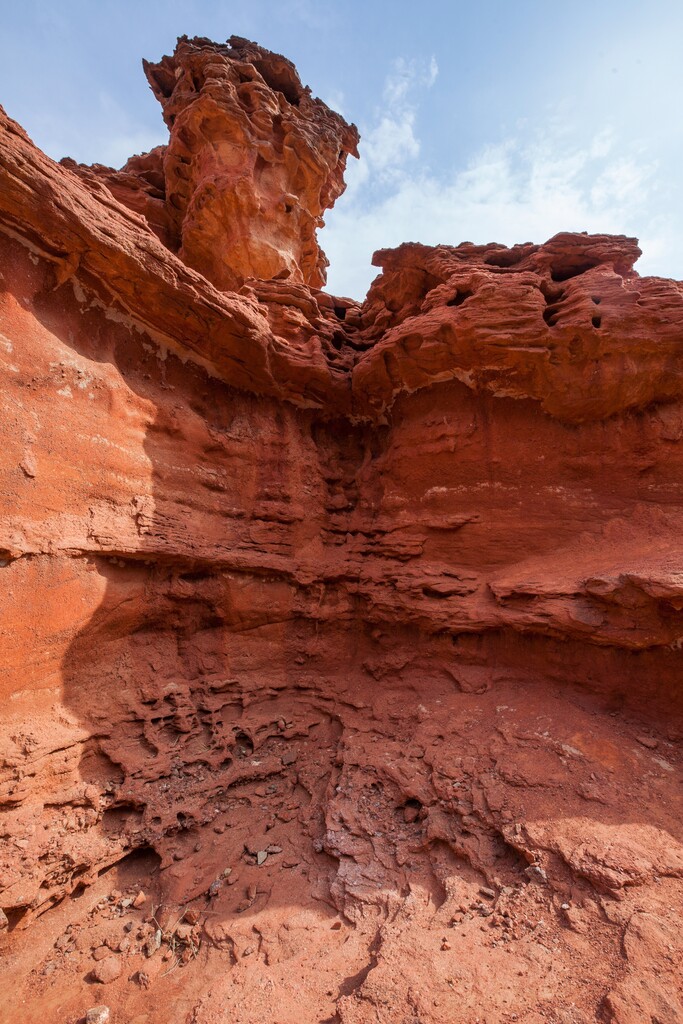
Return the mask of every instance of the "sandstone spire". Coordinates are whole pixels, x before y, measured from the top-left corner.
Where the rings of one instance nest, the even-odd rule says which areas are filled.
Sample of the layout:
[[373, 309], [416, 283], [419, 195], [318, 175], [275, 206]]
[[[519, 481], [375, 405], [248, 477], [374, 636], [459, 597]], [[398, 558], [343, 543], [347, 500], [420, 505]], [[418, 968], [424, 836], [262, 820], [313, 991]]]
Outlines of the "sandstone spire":
[[171, 136], [162, 158], [166, 205], [175, 231], [181, 257], [220, 288], [232, 288], [246, 278], [283, 278], [320, 288], [325, 282], [327, 261], [317, 242], [316, 231], [323, 223], [322, 216], [345, 189], [343, 175], [348, 154], [357, 155], [358, 131], [303, 86], [292, 62], [242, 38], [233, 36], [223, 46], [202, 38], [180, 38], [173, 54], [156, 63], [144, 62], [145, 73], [162, 109]]

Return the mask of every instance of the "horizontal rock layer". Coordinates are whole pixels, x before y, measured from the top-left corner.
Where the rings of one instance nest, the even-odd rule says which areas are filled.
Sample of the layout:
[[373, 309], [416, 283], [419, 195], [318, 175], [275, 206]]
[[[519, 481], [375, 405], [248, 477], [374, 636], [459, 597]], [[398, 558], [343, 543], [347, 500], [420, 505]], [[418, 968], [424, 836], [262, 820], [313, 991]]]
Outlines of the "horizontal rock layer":
[[[236, 277], [221, 276], [196, 254], [216, 241], [189, 205], [167, 205], [187, 145], [193, 175], [247, 93], [288, 125], [289, 146], [304, 165], [313, 140], [339, 132], [352, 152], [352, 131], [303, 90], [287, 62], [234, 39], [226, 48], [182, 40], [175, 56], [147, 69], [170, 124], [169, 148], [131, 161], [123, 173], [53, 164], [4, 113], [0, 121], [0, 354], [3, 378], [1, 559], [3, 576], [0, 902], [8, 921], [7, 964], [32, 1003], [26, 1020], [46, 1020], [58, 992], [71, 1021], [88, 1009], [90, 950], [103, 948], [126, 965], [107, 997], [124, 1019], [167, 1020], [171, 1003], [181, 1018], [207, 1024], [230, 1012], [251, 1020], [426, 1021], [631, 1021], [679, 1020], [683, 852], [680, 808], [683, 410], [678, 362], [683, 329], [682, 284], [635, 274], [636, 241], [612, 236], [558, 235], [543, 246], [404, 246], [375, 256], [382, 271], [362, 305], [320, 292], [312, 264], [277, 240], [291, 267], [244, 268], [230, 248], [216, 254]], [[112, 878], [153, 892], [152, 907], [112, 894]], [[328, 156], [326, 166], [325, 202], [341, 192], [341, 165]], [[188, 141], [179, 126], [206, 118], [214, 103], [218, 120]], [[252, 118], [267, 142], [274, 130], [255, 106]]]

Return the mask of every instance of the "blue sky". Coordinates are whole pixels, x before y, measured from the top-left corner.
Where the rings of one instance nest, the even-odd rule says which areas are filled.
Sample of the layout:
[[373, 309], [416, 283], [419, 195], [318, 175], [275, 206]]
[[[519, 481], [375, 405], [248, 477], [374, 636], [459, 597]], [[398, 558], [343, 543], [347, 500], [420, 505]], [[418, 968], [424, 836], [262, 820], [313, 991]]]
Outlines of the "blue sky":
[[638, 271], [683, 279], [683, 129], [678, 108], [683, 91], [683, 1], [671, 0], [578, 0], [562, 5], [540, 0], [287, 0], [86, 0], [2, 0], [0, 102], [49, 155], [120, 166], [129, 156], [166, 140], [160, 109], [149, 90], [139, 62], [171, 52], [178, 34], [203, 35], [222, 41], [232, 34], [243, 35], [291, 58], [311, 90], [358, 125], [362, 135], [360, 162], [350, 161], [347, 192], [328, 215], [320, 240], [330, 259], [329, 290], [361, 298], [376, 272], [369, 263], [373, 250], [411, 240], [430, 243], [543, 241], [558, 230], [610, 231], [638, 235], [644, 252]]

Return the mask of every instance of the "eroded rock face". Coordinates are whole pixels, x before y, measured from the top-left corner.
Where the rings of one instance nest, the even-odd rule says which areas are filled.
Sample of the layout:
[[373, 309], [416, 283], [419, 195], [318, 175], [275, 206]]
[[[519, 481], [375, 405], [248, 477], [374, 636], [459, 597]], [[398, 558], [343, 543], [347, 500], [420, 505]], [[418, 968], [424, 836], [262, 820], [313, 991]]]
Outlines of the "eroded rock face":
[[343, 175], [349, 153], [357, 157], [358, 131], [303, 86], [293, 64], [286, 58], [233, 35], [223, 46], [202, 38], [180, 39], [173, 55], [157, 63], [143, 62], [148, 81], [161, 106], [170, 135], [169, 144], [141, 157], [133, 157], [120, 172], [104, 167], [74, 168], [87, 177], [95, 173], [121, 202], [144, 215], [162, 241], [221, 290], [233, 290], [249, 278], [284, 279], [318, 288], [324, 286], [328, 262], [317, 241], [317, 229], [323, 225], [323, 216], [345, 189]]
[[396, 396], [449, 379], [462, 380], [470, 389], [516, 399], [532, 399], [557, 420], [576, 423], [606, 418], [618, 412], [676, 400], [681, 396], [675, 356], [680, 342], [681, 283], [664, 279], [639, 277], [632, 268], [640, 253], [636, 239], [560, 233], [544, 245], [488, 246], [428, 247], [411, 243], [375, 254], [374, 262], [384, 270], [370, 290], [363, 310], [368, 334], [376, 343], [372, 353], [354, 370], [359, 406], [377, 415], [390, 408]]
[[[542, 246], [406, 246], [376, 254], [382, 272], [362, 306], [321, 293], [308, 227], [342, 188], [341, 171], [356, 134], [301, 87], [290, 63], [235, 38], [225, 46], [181, 39], [175, 55], [148, 69], [171, 129], [169, 146], [130, 160], [123, 171], [53, 164], [4, 113], [0, 118], [0, 254], [2, 665], [0, 941], [25, 1021], [82, 1020], [103, 980], [112, 1019], [215, 1024], [219, 1021], [496, 1022], [679, 1021], [683, 868], [681, 721], [683, 397], [677, 363], [683, 328], [682, 284], [635, 274], [636, 241], [612, 236], [559, 235]], [[304, 168], [293, 232], [269, 203]], [[217, 247], [238, 201], [249, 244]]]

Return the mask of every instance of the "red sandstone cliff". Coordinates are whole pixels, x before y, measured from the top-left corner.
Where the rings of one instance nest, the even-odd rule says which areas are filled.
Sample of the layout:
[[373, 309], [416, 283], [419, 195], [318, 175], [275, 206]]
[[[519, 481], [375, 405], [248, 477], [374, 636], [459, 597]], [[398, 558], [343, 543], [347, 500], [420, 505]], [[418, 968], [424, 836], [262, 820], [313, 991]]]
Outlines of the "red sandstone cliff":
[[683, 459], [682, 284], [635, 274], [636, 241], [624, 237], [560, 235], [541, 246], [405, 246], [375, 255], [381, 272], [362, 307], [320, 292], [325, 262], [314, 235], [322, 214], [342, 192], [344, 161], [356, 149], [357, 132], [312, 96], [285, 59], [235, 37], [224, 46], [183, 38], [172, 56], [145, 68], [170, 130], [169, 144], [116, 170], [49, 161], [5, 114], [0, 118], [0, 352], [3, 376], [2, 449], [3, 699], [0, 880], [5, 962], [14, 980], [0, 1019], [75, 1021], [103, 1001], [118, 1021], [367, 1022], [679, 1022], [683, 1017], [680, 977], [683, 840], [680, 823]]

